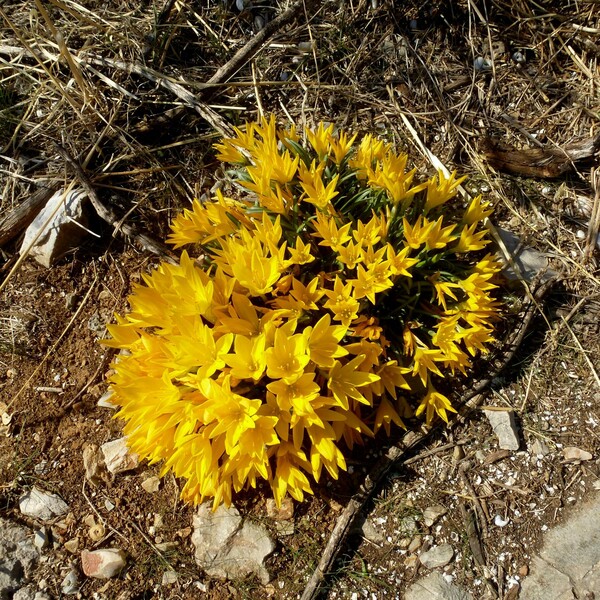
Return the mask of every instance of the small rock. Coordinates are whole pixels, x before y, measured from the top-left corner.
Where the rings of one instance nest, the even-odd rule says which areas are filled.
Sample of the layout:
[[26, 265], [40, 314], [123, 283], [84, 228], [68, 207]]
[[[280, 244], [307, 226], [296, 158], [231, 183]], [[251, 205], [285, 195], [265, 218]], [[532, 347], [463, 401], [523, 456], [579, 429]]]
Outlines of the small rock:
[[452, 559], [454, 555], [454, 551], [451, 545], [447, 544], [444, 544], [432, 547], [430, 550], [422, 553], [419, 557], [420, 562], [427, 568], [432, 569], [438, 567], [442, 567], [448, 564]]
[[40, 558], [40, 550], [33, 544], [31, 532], [28, 528], [15, 524], [10, 521], [0, 518], [0, 599], [11, 598], [14, 592], [27, 584]]
[[51, 600], [50, 596], [43, 592], [37, 590], [37, 588], [33, 583], [28, 585], [17, 590], [12, 597], [12, 600]]
[[594, 458], [592, 454], [584, 450], [574, 447], [569, 446], [563, 449], [563, 457], [566, 462], [588, 461]]
[[433, 505], [425, 509], [423, 513], [423, 519], [424, 523], [427, 527], [431, 527], [440, 517], [447, 513], [447, 509], [442, 505]]
[[42, 549], [48, 546], [50, 542], [50, 533], [45, 527], [35, 532], [34, 537], [33, 543], [37, 548]]
[[556, 276], [557, 272], [549, 268], [549, 260], [545, 255], [524, 245], [519, 237], [510, 231], [496, 226], [496, 230], [511, 258], [511, 262], [507, 260], [503, 253], [499, 253], [499, 258], [506, 264], [502, 272], [509, 281], [519, 281], [522, 279], [530, 283], [540, 275], [542, 283]]
[[88, 444], [84, 446], [82, 456], [86, 479], [93, 483], [97, 483], [100, 479], [100, 473], [103, 462], [103, 459], [98, 446], [95, 444]]
[[71, 568], [62, 581], [61, 586], [62, 593], [66, 595], [70, 595], [78, 593], [79, 589], [79, 576], [78, 572], [75, 568]]
[[209, 576], [233, 579], [241, 579], [252, 573], [256, 574], [264, 585], [269, 582], [269, 575], [263, 563], [264, 559], [274, 550], [275, 545], [267, 530], [263, 526], [243, 520], [236, 508], [220, 506], [213, 512], [209, 503], [204, 503], [198, 507], [193, 519], [194, 531], [191, 539], [196, 548], [195, 557], [197, 563]]
[[63, 546], [69, 553], [73, 554], [77, 553], [77, 552], [79, 548], [79, 538], [76, 537], [64, 542]]
[[294, 510], [293, 500], [287, 496], [282, 502], [281, 507], [278, 508], [274, 499], [272, 498], [267, 499], [266, 506], [267, 516], [276, 520], [288, 520], [293, 518]]
[[66, 194], [64, 190], [59, 190], [52, 196], [27, 229], [20, 250], [21, 255], [28, 254], [43, 266], [48, 267], [70, 250], [76, 247], [87, 234], [86, 230], [87, 220], [84, 210], [84, 200], [88, 197], [83, 190], [75, 189]]
[[523, 565], [519, 568], [518, 572], [521, 577], [523, 577], [527, 576], [529, 572], [529, 568], [528, 565]]
[[376, 544], [381, 544], [385, 541], [385, 537], [381, 532], [377, 530], [373, 523], [370, 519], [365, 519], [360, 529], [360, 531], [364, 537], [366, 539]]
[[399, 525], [399, 528], [402, 533], [407, 536], [415, 536], [418, 532], [417, 517], [413, 515], [401, 518]]
[[178, 582], [179, 576], [177, 572], [173, 570], [168, 570], [163, 573], [162, 580], [162, 582], [161, 582], [163, 586], [171, 585]]
[[473, 600], [473, 596], [469, 592], [458, 586], [446, 580], [443, 574], [439, 572], [434, 572], [418, 580], [407, 589], [403, 600]]
[[530, 451], [532, 455], [537, 456], [546, 456], [550, 451], [545, 441], [538, 438], [536, 438], [532, 443], [530, 447]]
[[500, 515], [496, 515], [494, 519], [494, 524], [499, 527], [504, 527], [509, 524], [510, 520], [511, 519], [503, 519]]
[[50, 521], [55, 518], [66, 514], [68, 510], [68, 506], [58, 495], [44, 491], [34, 486], [31, 490], [22, 495], [19, 500], [19, 508], [22, 514], [27, 516], [45, 521]]
[[160, 478], [156, 476], [150, 476], [141, 483], [142, 488], [149, 493], [155, 493], [159, 490], [160, 484]]
[[402, 538], [397, 542], [397, 546], [401, 549], [406, 549], [410, 546], [411, 542], [411, 538], [405, 537], [403, 538]]
[[487, 409], [489, 410], [483, 410], [499, 441], [499, 448], [514, 451], [519, 450], [520, 444], [516, 422], [515, 423], [514, 411], [501, 409], [497, 410]]
[[122, 550], [113, 548], [90, 551], [84, 549], [81, 553], [82, 570], [86, 576], [102, 579], [107, 579], [116, 576], [126, 566], [126, 555]]
[[407, 548], [408, 552], [413, 553], [415, 552], [421, 547], [422, 543], [422, 537], [420, 536], [415, 536], [411, 541]]
[[480, 56], [475, 58], [474, 63], [474, 69], [477, 71], [489, 71], [492, 67], [492, 62], [488, 59]]
[[405, 558], [403, 562], [404, 562], [404, 566], [408, 568], [409, 569], [415, 568], [417, 566], [419, 559], [416, 555], [410, 555]]
[[130, 453], [126, 443], [126, 436], [103, 444], [100, 448], [104, 457], [104, 461], [107, 469], [110, 473], [115, 474], [137, 468], [139, 461], [138, 455], [134, 453]]
[[454, 465], [458, 464], [463, 458], [464, 460], [465, 454], [464, 449], [462, 445], [458, 445], [453, 448], [452, 461]]

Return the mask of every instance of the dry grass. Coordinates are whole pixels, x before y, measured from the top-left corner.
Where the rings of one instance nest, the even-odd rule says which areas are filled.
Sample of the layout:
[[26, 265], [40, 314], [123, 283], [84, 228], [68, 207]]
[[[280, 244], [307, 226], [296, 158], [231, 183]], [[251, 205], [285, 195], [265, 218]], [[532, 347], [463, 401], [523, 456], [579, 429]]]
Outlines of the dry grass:
[[[496, 205], [496, 220], [522, 237], [525, 243], [551, 255], [555, 267], [563, 273], [563, 285], [509, 376], [497, 382], [490, 401], [518, 408], [527, 444], [544, 439], [552, 449], [537, 479], [529, 475], [516, 486], [526, 494], [495, 484], [490, 467], [475, 455], [494, 448], [484, 421], [474, 419], [439, 444], [454, 442], [463, 447], [482, 481], [473, 484], [489, 508], [490, 524], [500, 512], [527, 516], [498, 542], [498, 532], [483, 540], [487, 565], [473, 562], [458, 502], [469, 498], [450, 451], [431, 456], [389, 483], [377, 498], [370, 518], [390, 519], [380, 548], [369, 542], [356, 543], [338, 574], [332, 597], [345, 597], [357, 589], [394, 598], [419, 573], [401, 565], [402, 517], [438, 502], [449, 505], [443, 531], [419, 531], [437, 544], [447, 538], [463, 550], [455, 575], [477, 595], [508, 593], [508, 583], [539, 542], [539, 514], [551, 522], [559, 510], [552, 500], [533, 510], [526, 506], [550, 485], [560, 489], [566, 505], [577, 485], [572, 478], [594, 479], [597, 465], [581, 472], [561, 464], [557, 443], [600, 448], [597, 429], [588, 423], [589, 435], [580, 435], [577, 425], [596, 415], [592, 401], [599, 388], [597, 343], [600, 285], [594, 241], [598, 231], [599, 197], [590, 167], [598, 158], [573, 165], [570, 173], [557, 179], [524, 178], [495, 171], [486, 161], [481, 145], [488, 137], [517, 149], [561, 148], [598, 133], [600, 125], [600, 18], [597, 1], [463, 1], [402, 4], [381, 0], [298, 4], [297, 19], [269, 39], [226, 80], [207, 85], [223, 64], [287, 7], [280, 2], [258, 1], [240, 13], [233, 2], [176, 0], [163, 2], [40, 0], [2, 4], [0, 17], [0, 214], [8, 214], [41, 187], [67, 186], [76, 176], [55, 145], [59, 144], [78, 162], [101, 200], [122, 220], [157, 240], [164, 239], [171, 216], [210, 189], [221, 174], [210, 146], [224, 129], [269, 112], [302, 126], [331, 120], [341, 127], [377, 134], [408, 150], [422, 171], [433, 171], [432, 160], [470, 175], [466, 193], [484, 192]], [[131, 251], [121, 238], [111, 243], [112, 229], [99, 221], [92, 224], [103, 236], [67, 258], [54, 284], [85, 299], [79, 307], [109, 312], [126, 297], [129, 278], [145, 268], [147, 259], [137, 254], [119, 267], [119, 257]], [[41, 317], [48, 339], [38, 348], [32, 347], [32, 326], [18, 319], [27, 312], [23, 281], [45, 281], [46, 274], [18, 267], [12, 289], [5, 278], [13, 264], [17, 239], [3, 246], [3, 293], [11, 297], [0, 305], [0, 363], [5, 369], [19, 363], [20, 351], [44, 356], [40, 371], [57, 369], [63, 341], [82, 332], [81, 319], [68, 312]], [[273, 595], [293, 598], [319, 558], [319, 548], [309, 534], [315, 526], [329, 532], [336, 513], [321, 506], [308, 514], [317, 522], [298, 520], [296, 532], [269, 565], [274, 573]], [[64, 403], [99, 384], [103, 371], [98, 363], [78, 389], [67, 390]], [[99, 269], [81, 285], [68, 280], [69, 265], [77, 263]], [[502, 549], [530, 535], [531, 541], [514, 550], [514, 563], [498, 561]], [[133, 573], [131, 588], [143, 593], [148, 564]], [[92, 284], [112, 295], [96, 307]], [[530, 467], [527, 455], [513, 461], [523, 478]], [[17, 391], [32, 402], [34, 377]], [[251, 598], [266, 593], [247, 586], [239, 592]], [[115, 274], [114, 287], [100, 286], [107, 272]], [[228, 597], [232, 590], [216, 585], [214, 597]], [[178, 598], [193, 590], [182, 586]]]

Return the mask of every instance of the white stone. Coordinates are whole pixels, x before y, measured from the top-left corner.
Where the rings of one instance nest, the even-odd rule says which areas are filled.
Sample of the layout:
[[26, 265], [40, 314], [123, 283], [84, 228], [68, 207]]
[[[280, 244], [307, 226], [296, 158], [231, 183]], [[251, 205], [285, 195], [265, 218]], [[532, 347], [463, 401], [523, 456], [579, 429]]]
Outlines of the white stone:
[[173, 570], [168, 570], [163, 573], [162, 582], [161, 582], [163, 586], [171, 585], [178, 582], [179, 576], [177, 572]]
[[584, 461], [588, 461], [594, 458], [592, 454], [584, 450], [574, 447], [569, 446], [563, 449], [563, 456], [565, 460], [569, 462]]
[[4, 519], [0, 518], [0, 598], [10, 598], [15, 590], [25, 585], [26, 581], [30, 578], [40, 558], [40, 550], [33, 544], [31, 530]]
[[46, 267], [50, 266], [58, 259], [70, 250], [76, 247], [87, 234], [86, 227], [87, 223], [83, 203], [87, 196], [83, 190], [75, 189], [65, 194], [65, 190], [58, 190], [49, 200], [27, 229], [20, 250], [21, 255], [27, 253], [40, 264]]
[[405, 593], [404, 600], [472, 600], [473, 596], [467, 591], [454, 584], [447, 581], [441, 573], [437, 572], [433, 572], [412, 584]]
[[514, 415], [514, 411], [501, 409], [499, 410], [493, 410], [489, 409], [484, 412], [494, 431], [498, 439], [500, 448], [515, 451], [519, 450], [520, 444], [517, 428]]
[[107, 470], [111, 473], [114, 474], [135, 469], [139, 463], [139, 458], [137, 454], [130, 452], [126, 442], [126, 436], [103, 444], [100, 448], [102, 452]]
[[447, 544], [444, 544], [432, 547], [430, 550], [422, 553], [419, 557], [420, 562], [427, 568], [432, 569], [438, 567], [442, 567], [448, 564], [452, 559], [454, 555], [454, 551], [451, 545]]
[[97, 483], [99, 481], [101, 468], [103, 461], [102, 455], [100, 452], [99, 447], [95, 444], [91, 443], [84, 446], [82, 454], [86, 479], [93, 483]]
[[156, 476], [150, 476], [144, 480], [141, 484], [141, 486], [146, 492], [151, 493], [155, 493], [159, 490], [160, 484], [160, 478]]
[[549, 262], [547, 257], [543, 254], [524, 245], [519, 237], [513, 233], [500, 227], [495, 227], [497, 232], [510, 256], [511, 260], [507, 259], [503, 252], [499, 252], [499, 258], [504, 262], [505, 266], [503, 272], [507, 279], [513, 281], [517, 281], [522, 279], [530, 283], [540, 274], [542, 281], [546, 281], [557, 275], [556, 271], [549, 268]]
[[19, 508], [22, 514], [27, 516], [45, 521], [50, 521], [55, 518], [66, 514], [68, 510], [68, 506], [58, 495], [41, 490], [34, 486], [31, 490], [22, 495], [19, 500]]
[[81, 553], [82, 570], [86, 576], [101, 579], [107, 579], [116, 576], [126, 566], [126, 555], [122, 550], [113, 548], [90, 551], [84, 549]]
[[447, 513], [447, 509], [442, 505], [433, 505], [425, 509], [423, 513], [423, 519], [424, 523], [427, 527], [431, 527], [440, 517]]
[[196, 549], [195, 556], [197, 564], [210, 576], [231, 579], [241, 579], [252, 573], [256, 574], [264, 585], [268, 582], [270, 577], [262, 562], [276, 547], [267, 530], [258, 524], [243, 521], [236, 507], [227, 508], [222, 505], [213, 512], [210, 503], [205, 503], [199, 506], [193, 519], [194, 531], [191, 539]]
[[79, 589], [79, 576], [77, 570], [73, 567], [66, 575], [63, 580], [61, 584], [61, 590], [63, 594], [68, 595], [72, 595], [78, 593]]

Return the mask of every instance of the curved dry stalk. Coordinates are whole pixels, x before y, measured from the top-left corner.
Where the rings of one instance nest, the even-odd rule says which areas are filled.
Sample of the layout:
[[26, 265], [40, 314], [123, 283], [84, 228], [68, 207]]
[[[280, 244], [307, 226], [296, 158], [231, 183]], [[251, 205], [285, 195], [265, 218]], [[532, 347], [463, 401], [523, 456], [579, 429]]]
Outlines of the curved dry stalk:
[[[407, 461], [409, 451], [426, 441], [437, 428], [433, 428], [425, 432], [410, 432], [406, 434], [400, 444], [390, 447], [375, 465], [364, 481], [357, 493], [353, 496], [338, 519], [325, 548], [318, 566], [313, 572], [301, 596], [301, 600], [312, 600], [318, 596], [328, 574], [343, 548], [344, 543], [358, 516], [379, 484], [383, 482], [388, 472], [393, 468]], [[541, 301], [556, 282], [555, 278], [540, 285], [532, 296], [526, 297], [525, 312], [519, 326], [511, 335], [505, 344], [506, 348], [500, 363], [489, 376], [478, 382], [460, 398], [460, 405], [467, 407], [467, 411], [457, 417], [449, 426], [453, 428], [467, 420], [470, 414], [483, 400], [485, 391], [494, 379], [508, 366], [521, 344]], [[415, 462], [415, 456], [410, 462]]]

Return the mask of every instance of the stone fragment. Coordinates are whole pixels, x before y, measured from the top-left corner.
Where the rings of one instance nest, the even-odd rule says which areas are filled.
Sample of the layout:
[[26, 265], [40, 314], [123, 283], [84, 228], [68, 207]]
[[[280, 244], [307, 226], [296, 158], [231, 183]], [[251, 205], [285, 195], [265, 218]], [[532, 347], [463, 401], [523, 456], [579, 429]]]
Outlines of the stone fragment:
[[50, 541], [50, 533], [48, 529], [44, 528], [36, 531], [34, 535], [34, 539], [33, 542], [35, 546], [41, 550], [49, 545]]
[[517, 451], [520, 447], [520, 443], [517, 426], [515, 420], [514, 411], [501, 409], [486, 409], [484, 412], [494, 431], [499, 441], [499, 447], [502, 449]]
[[376, 544], [382, 544], [385, 540], [384, 536], [375, 526], [371, 519], [366, 518], [362, 525], [360, 528], [360, 532], [364, 537], [366, 539]]
[[473, 600], [473, 596], [469, 592], [447, 580], [447, 579], [441, 572], [433, 572], [412, 584], [407, 590], [404, 597], [405, 600]]
[[404, 566], [408, 568], [408, 569], [412, 569], [416, 567], [418, 563], [419, 559], [416, 555], [410, 555], [405, 558], [403, 562]]
[[50, 596], [44, 592], [38, 591], [36, 586], [33, 583], [28, 585], [17, 590], [12, 597], [12, 600], [51, 600]]
[[81, 553], [82, 570], [86, 576], [101, 579], [107, 579], [116, 576], [126, 566], [126, 555], [122, 550], [114, 548], [109, 548], [90, 551], [84, 549]]
[[68, 510], [68, 505], [58, 495], [44, 491], [34, 486], [32, 489], [22, 495], [19, 500], [19, 508], [22, 514], [27, 516], [45, 521], [50, 521], [55, 518], [66, 514]]
[[177, 572], [173, 570], [168, 570], [163, 573], [162, 580], [161, 584], [164, 586], [171, 585], [177, 583], [179, 576]]
[[103, 459], [98, 446], [95, 444], [91, 443], [84, 446], [82, 456], [86, 479], [92, 483], [97, 483], [100, 479], [100, 474], [103, 463]]
[[447, 565], [452, 559], [454, 555], [454, 551], [451, 545], [447, 544], [444, 544], [432, 547], [430, 550], [422, 553], [419, 557], [421, 564], [427, 568], [431, 569]]
[[71, 568], [68, 572], [63, 579], [61, 583], [61, 590], [64, 595], [70, 595], [77, 594], [79, 590], [79, 574], [76, 568]]
[[563, 457], [566, 462], [588, 461], [593, 458], [592, 454], [584, 450], [580, 449], [576, 447], [565, 447], [563, 450]]
[[204, 503], [198, 507], [193, 519], [194, 532], [191, 539], [196, 549], [195, 558], [198, 565], [210, 576], [231, 579], [241, 579], [252, 573], [256, 574], [264, 584], [268, 583], [269, 575], [263, 563], [264, 559], [274, 550], [275, 546], [266, 529], [260, 525], [243, 520], [235, 507], [226, 508], [222, 505], [213, 512], [210, 503]]
[[155, 493], [159, 490], [160, 484], [160, 478], [156, 476], [150, 476], [144, 480], [141, 484], [141, 486], [146, 492], [151, 493]]
[[499, 258], [503, 261], [505, 265], [503, 273], [509, 281], [518, 281], [522, 279], [530, 283], [539, 275], [542, 281], [546, 281], [558, 275], [554, 270], [549, 268], [549, 262], [547, 257], [543, 254], [524, 245], [518, 236], [507, 230], [500, 227], [495, 227], [496, 231], [505, 247], [511, 257], [511, 261], [507, 260], [503, 252], [499, 252]]
[[33, 544], [30, 530], [7, 520], [0, 518], [0, 599], [7, 599], [13, 596], [14, 592], [26, 585], [40, 558], [40, 550]]
[[27, 229], [20, 250], [20, 255], [27, 253], [43, 266], [48, 267], [70, 250], [78, 246], [80, 242], [87, 234], [87, 219], [84, 208], [84, 201], [87, 196], [83, 190], [75, 189], [65, 194], [65, 190], [58, 190], [49, 200]]
[[422, 543], [422, 537], [420, 536], [415, 536], [410, 542], [407, 548], [408, 552], [413, 553], [415, 552], [421, 547]]
[[63, 546], [67, 552], [68, 552], [72, 554], [78, 553], [77, 552], [79, 548], [79, 538], [76, 537], [71, 539], [64, 542]]
[[445, 506], [437, 504], [426, 508], [423, 513], [423, 522], [427, 527], [431, 527], [440, 517], [447, 513], [447, 510]]
[[530, 450], [531, 454], [535, 456], [546, 456], [550, 451], [545, 441], [537, 438], [531, 443]]
[[282, 502], [281, 507], [278, 508], [274, 499], [272, 498], [267, 499], [266, 506], [267, 516], [276, 520], [288, 520], [293, 518], [294, 510], [293, 500], [287, 496]]
[[103, 444], [100, 448], [102, 452], [107, 470], [112, 474], [128, 471], [137, 468], [139, 461], [138, 455], [130, 452], [126, 442], [126, 436]]

